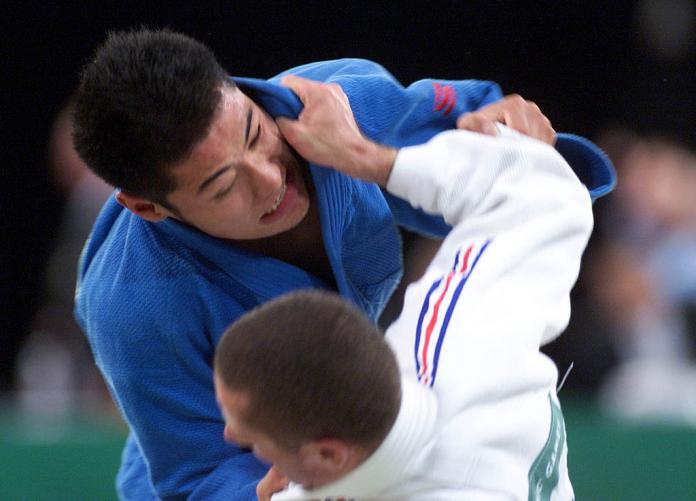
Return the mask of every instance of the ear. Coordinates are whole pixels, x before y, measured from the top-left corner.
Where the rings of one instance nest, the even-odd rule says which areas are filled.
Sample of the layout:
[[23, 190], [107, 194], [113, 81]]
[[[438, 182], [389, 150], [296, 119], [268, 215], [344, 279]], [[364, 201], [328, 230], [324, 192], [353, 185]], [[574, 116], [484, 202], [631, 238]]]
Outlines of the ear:
[[306, 443], [300, 446], [300, 456], [306, 471], [311, 471], [315, 473], [317, 477], [324, 480], [329, 479], [338, 478], [346, 473], [353, 467], [352, 463], [354, 448], [351, 444], [339, 439], [325, 438]]
[[146, 199], [127, 194], [120, 190], [115, 197], [120, 204], [138, 216], [145, 220], [152, 222], [159, 222], [170, 216], [169, 212], [160, 205]]

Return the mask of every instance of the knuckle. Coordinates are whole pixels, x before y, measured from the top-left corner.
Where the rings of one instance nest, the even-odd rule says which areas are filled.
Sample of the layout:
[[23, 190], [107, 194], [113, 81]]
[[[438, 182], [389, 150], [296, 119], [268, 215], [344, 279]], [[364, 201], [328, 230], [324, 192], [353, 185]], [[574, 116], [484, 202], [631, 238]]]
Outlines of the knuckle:
[[468, 127], [474, 127], [478, 125], [482, 122], [482, 118], [479, 114], [473, 113], [469, 113], [471, 114], [464, 115], [460, 120], [461, 125]]
[[467, 113], [460, 115], [457, 120], [457, 126], [461, 126], [467, 123], [471, 120], [471, 113]]

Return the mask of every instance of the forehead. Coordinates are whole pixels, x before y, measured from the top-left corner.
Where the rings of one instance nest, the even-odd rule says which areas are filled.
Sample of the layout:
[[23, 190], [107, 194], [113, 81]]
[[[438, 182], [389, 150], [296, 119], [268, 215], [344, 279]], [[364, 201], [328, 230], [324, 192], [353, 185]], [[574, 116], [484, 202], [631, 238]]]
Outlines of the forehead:
[[252, 102], [238, 89], [224, 85], [219, 106], [207, 135], [203, 140], [194, 150], [194, 155], [203, 156], [210, 154], [220, 153], [224, 146], [242, 148], [244, 143], [246, 120]]
[[[221, 92], [221, 98], [217, 112], [216, 119], [229, 119], [242, 122], [245, 118], [248, 110], [252, 103], [252, 101], [239, 89], [230, 85], [223, 85]], [[239, 133], [243, 135], [244, 131], [243, 128]]]
[[224, 165], [234, 162], [245, 151], [245, 133], [249, 111], [256, 108], [252, 101], [237, 88], [225, 85], [221, 91], [221, 99], [207, 135], [194, 147], [189, 157], [174, 167], [174, 171], [179, 180], [179, 185], [196, 185], [209, 174]]

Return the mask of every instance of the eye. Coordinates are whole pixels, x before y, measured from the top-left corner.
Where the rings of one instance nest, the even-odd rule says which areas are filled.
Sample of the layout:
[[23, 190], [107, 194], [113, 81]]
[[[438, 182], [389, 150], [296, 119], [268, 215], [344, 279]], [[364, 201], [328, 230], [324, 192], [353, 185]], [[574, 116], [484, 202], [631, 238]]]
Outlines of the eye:
[[254, 148], [260, 136], [261, 132], [261, 125], [260, 120], [257, 127], [256, 133], [254, 137], [250, 142], [249, 145], [249, 149]]
[[230, 193], [234, 187], [236, 182], [236, 177], [235, 179], [230, 185], [218, 192], [214, 195], [213, 200], [217, 201], [220, 200]]

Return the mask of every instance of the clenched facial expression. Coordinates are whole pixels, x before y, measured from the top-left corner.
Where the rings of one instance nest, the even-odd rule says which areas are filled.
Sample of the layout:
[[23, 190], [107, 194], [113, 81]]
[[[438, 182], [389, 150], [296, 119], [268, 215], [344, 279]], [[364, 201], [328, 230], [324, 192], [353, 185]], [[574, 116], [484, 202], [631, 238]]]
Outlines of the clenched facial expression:
[[174, 166], [172, 172], [177, 182], [177, 188], [168, 195], [168, 201], [178, 210], [178, 214], [169, 214], [212, 236], [235, 240], [249, 240], [265, 238], [290, 230], [299, 224], [307, 214], [310, 202], [299, 159], [284, 139], [273, 119], [263, 110], [239, 90], [230, 86], [223, 86], [221, 101], [208, 134], [193, 150], [190, 156]]

